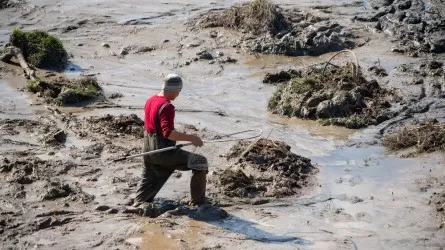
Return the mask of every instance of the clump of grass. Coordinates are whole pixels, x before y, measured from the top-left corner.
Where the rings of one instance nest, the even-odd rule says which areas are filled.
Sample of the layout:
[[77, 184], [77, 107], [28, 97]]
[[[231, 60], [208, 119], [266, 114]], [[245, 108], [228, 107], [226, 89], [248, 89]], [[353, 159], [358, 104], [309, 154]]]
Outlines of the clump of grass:
[[320, 80], [319, 77], [308, 76], [306, 77], [299, 77], [291, 79], [291, 87], [293, 92], [301, 94], [322, 88], [322, 85]]
[[87, 98], [91, 98], [99, 96], [102, 92], [101, 88], [98, 83], [96, 78], [92, 77], [85, 77], [73, 82], [73, 88], [74, 92], [80, 96]]
[[428, 123], [418, 126], [405, 127], [393, 133], [387, 135], [383, 137], [382, 144], [391, 150], [401, 150], [410, 148], [414, 147], [417, 153], [427, 153], [436, 151], [440, 151], [445, 152], [445, 123], [440, 124], [436, 122], [426, 122]]
[[279, 7], [269, 0], [255, 0], [247, 4], [232, 7], [221, 13], [211, 13], [204, 16], [200, 23], [201, 28], [218, 27], [222, 27], [246, 31], [256, 35], [264, 33], [268, 33], [275, 35], [284, 30], [287, 30], [290, 26], [288, 22], [281, 12]]
[[48, 34], [47, 32], [37, 30], [35, 31], [23, 31], [15, 28], [10, 37], [10, 43], [15, 46], [21, 49], [26, 61], [36, 67], [43, 68], [49, 68], [62, 69], [66, 66], [68, 59], [68, 54], [64, 48], [62, 42], [58, 38]]

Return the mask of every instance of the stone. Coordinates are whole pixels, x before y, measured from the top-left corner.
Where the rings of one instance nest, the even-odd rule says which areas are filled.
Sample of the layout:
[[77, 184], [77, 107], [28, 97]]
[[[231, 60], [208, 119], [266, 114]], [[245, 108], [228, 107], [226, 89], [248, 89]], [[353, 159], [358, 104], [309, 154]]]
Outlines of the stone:
[[105, 48], [110, 48], [110, 45], [107, 43], [102, 43], [101, 46]]

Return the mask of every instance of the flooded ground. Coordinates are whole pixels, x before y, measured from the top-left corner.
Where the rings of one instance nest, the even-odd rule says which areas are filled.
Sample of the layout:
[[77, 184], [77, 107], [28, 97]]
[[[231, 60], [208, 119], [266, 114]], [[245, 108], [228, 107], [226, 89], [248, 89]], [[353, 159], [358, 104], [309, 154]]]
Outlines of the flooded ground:
[[[210, 9], [225, 8], [244, 1], [201, 1], [183, 0], [172, 3], [157, 0], [141, 5], [139, 1], [39, 1], [29, 1], [21, 8], [0, 10], [0, 46], [5, 44], [13, 27], [48, 30], [59, 36], [73, 58], [66, 74], [70, 77], [95, 75], [107, 94], [122, 93], [122, 97], [111, 101], [117, 105], [103, 108], [59, 108], [62, 114], [72, 113], [79, 118], [109, 114], [135, 114], [143, 118], [142, 108], [147, 98], [158, 91], [162, 77], [171, 72], [178, 72], [184, 79], [184, 89], [175, 104], [178, 110], [175, 121], [179, 124], [190, 124], [223, 134], [249, 129], [261, 129], [268, 138], [286, 142], [294, 153], [310, 158], [319, 167], [318, 186], [302, 197], [275, 199], [266, 204], [254, 205], [232, 203], [223, 208], [230, 214], [227, 219], [212, 221], [204, 221], [168, 214], [152, 219], [125, 213], [125, 203], [134, 196], [142, 169], [141, 159], [137, 159], [123, 163], [111, 163], [112, 158], [140, 151], [141, 139], [125, 135], [112, 141], [99, 135], [94, 142], [89, 138], [80, 138], [62, 122], [61, 116], [29, 94], [18, 90], [27, 84], [19, 68], [0, 72], [0, 119], [21, 119], [26, 121], [40, 121], [35, 130], [27, 130], [17, 125], [15, 134], [0, 133], [0, 158], [35, 160], [71, 162], [76, 166], [69, 170], [52, 173], [51, 178], [68, 184], [73, 193], [60, 200], [43, 200], [38, 197], [47, 184], [37, 176], [31, 185], [21, 185], [10, 181], [11, 175], [2, 172], [0, 200], [2, 248], [81, 249], [389, 249], [442, 249], [445, 245], [445, 236], [432, 207], [428, 205], [432, 193], [439, 189], [434, 184], [426, 187], [422, 181], [431, 178], [443, 179], [444, 154], [433, 154], [407, 159], [387, 152], [379, 145], [380, 131], [391, 125], [392, 120], [363, 130], [352, 130], [336, 127], [324, 127], [315, 122], [277, 117], [267, 112], [267, 101], [276, 87], [260, 83], [266, 73], [328, 61], [332, 53], [314, 57], [291, 58], [282, 56], [253, 55], [227, 45], [236, 40], [239, 34], [220, 28], [213, 29], [219, 34], [216, 39], [209, 37], [209, 30], [189, 32], [184, 24], [190, 18]], [[354, 50], [363, 69], [379, 63], [390, 75], [380, 81], [383, 86], [399, 88], [405, 95], [416, 97], [422, 92], [421, 86], [403, 84], [411, 77], [400, 75], [396, 68], [402, 64], [417, 64], [425, 59], [389, 53], [392, 43], [384, 34], [368, 32], [366, 24], [352, 22], [351, 17], [368, 12], [367, 2], [327, 0], [323, 1], [274, 1], [284, 8], [295, 7], [316, 12], [353, 29], [362, 45]], [[162, 198], [183, 201], [188, 199], [189, 172], [169, 180], [158, 196]], [[225, 157], [234, 142], [207, 145], [197, 150], [209, 158], [211, 169], [209, 174], [228, 165]], [[42, 146], [38, 130], [46, 125], [45, 118], [69, 134], [63, 146]], [[215, 53], [219, 51], [239, 61], [234, 64], [211, 64], [202, 60], [185, 65], [203, 47]], [[122, 48], [134, 46], [128, 55], [119, 56]], [[151, 51], [136, 53], [137, 49], [145, 46], [154, 47]], [[212, 197], [219, 197], [211, 183], [208, 190]], [[314, 6], [329, 6], [330, 12], [323, 12]], [[78, 199], [82, 196], [94, 195], [94, 201]], [[351, 60], [346, 54], [338, 58], [337, 62]], [[26, 197], [14, 195], [23, 191]], [[96, 144], [104, 144], [97, 151]], [[74, 24], [77, 29], [66, 29]], [[105, 211], [99, 206], [109, 206]], [[444, 56], [435, 56], [443, 61]]]

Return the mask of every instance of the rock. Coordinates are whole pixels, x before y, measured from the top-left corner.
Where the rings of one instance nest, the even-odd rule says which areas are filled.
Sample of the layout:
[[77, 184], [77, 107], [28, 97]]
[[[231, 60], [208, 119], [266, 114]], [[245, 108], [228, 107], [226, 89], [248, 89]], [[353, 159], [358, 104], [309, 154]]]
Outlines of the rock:
[[112, 208], [106, 211], [108, 214], [116, 214], [120, 211], [119, 210], [115, 208]]
[[120, 56], [124, 56], [129, 54], [129, 52], [132, 48], [131, 46], [127, 46], [127, 47], [122, 48], [119, 53]]
[[359, 203], [364, 201], [363, 199], [356, 196], [352, 196], [354, 197], [351, 197], [350, 202], [353, 204]]
[[212, 38], [217, 38], [218, 34], [218, 32], [213, 30], [211, 32], [210, 30], [209, 36]]
[[78, 46], [80, 47], [85, 45], [83, 43], [79, 43], [75, 45]]
[[372, 72], [375, 76], [385, 77], [389, 75], [388, 74], [385, 69], [379, 66], [370, 66], [372, 67], [368, 68], [368, 71]]
[[54, 133], [54, 135], [53, 135], [55, 140], [60, 143], [65, 143], [67, 135], [63, 130], [59, 130], [58, 132]]
[[219, 58], [220, 57], [224, 56], [224, 52], [220, 51], [217, 51], [216, 54]]
[[143, 53], [150, 52], [156, 49], [154, 46], [145, 46], [137, 48], [135, 52], [134, 53], [134, 54]]
[[110, 209], [110, 207], [106, 205], [101, 205], [97, 207], [94, 209], [97, 211], [106, 211]]
[[57, 99], [60, 100], [61, 104], [64, 105], [75, 104], [79, 102], [80, 102], [80, 100], [78, 94], [72, 89], [63, 87]]
[[203, 50], [196, 53], [196, 55], [200, 58], [198, 59], [209, 60], [213, 60], [213, 55], [207, 51], [205, 50]]
[[110, 45], [107, 43], [102, 43], [101, 46], [105, 48], [110, 48]]

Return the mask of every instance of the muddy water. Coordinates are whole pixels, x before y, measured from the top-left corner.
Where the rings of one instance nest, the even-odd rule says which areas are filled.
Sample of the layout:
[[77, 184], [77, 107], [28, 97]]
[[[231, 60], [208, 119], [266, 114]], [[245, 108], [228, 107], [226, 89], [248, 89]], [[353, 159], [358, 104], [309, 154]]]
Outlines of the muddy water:
[[[220, 246], [225, 249], [435, 249], [445, 246], [443, 232], [437, 230], [432, 209], [427, 204], [430, 193], [420, 192], [414, 182], [419, 177], [434, 176], [445, 163], [442, 156], [435, 155], [418, 159], [404, 159], [388, 154], [374, 142], [377, 128], [360, 131], [334, 127], [323, 127], [314, 122], [280, 118], [267, 113], [266, 104], [275, 87], [261, 84], [261, 77], [268, 72], [299, 67], [326, 61], [332, 54], [316, 57], [288, 58], [273, 56], [243, 55], [230, 48], [215, 48], [238, 60], [238, 64], [211, 65], [206, 62], [193, 63], [187, 67], [176, 66], [192, 57], [199, 48], [192, 48], [178, 52], [182, 41], [191, 37], [205, 40], [202, 47], [215, 47], [206, 31], [195, 33], [185, 32], [182, 23], [189, 17], [211, 8], [222, 8], [242, 1], [177, 1], [173, 3], [154, 1], [140, 5], [138, 1], [61, 1], [56, 5], [44, 0], [28, 2], [38, 7], [1, 13], [0, 41], [5, 41], [12, 23], [22, 24], [26, 29], [41, 28], [45, 29], [62, 28], [83, 19], [99, 20], [99, 24], [90, 24], [75, 31], [59, 35], [73, 56], [72, 63], [76, 66], [72, 76], [83, 74], [96, 75], [107, 93], [120, 92], [125, 96], [114, 101], [124, 108], [100, 109], [67, 109], [62, 111], [75, 113], [80, 117], [108, 114], [137, 114], [143, 118], [142, 108], [147, 97], [158, 92], [162, 76], [172, 71], [180, 73], [184, 77], [185, 87], [175, 104], [177, 108], [225, 112], [227, 116], [222, 117], [210, 112], [177, 112], [177, 123], [185, 123], [223, 133], [230, 133], [250, 128], [263, 130], [265, 135], [287, 142], [294, 152], [310, 158], [320, 166], [319, 186], [305, 197], [285, 199], [258, 206], [235, 205], [226, 209], [231, 215], [225, 221], [201, 222], [182, 217], [172, 220], [180, 226], [166, 227], [147, 219], [137, 219], [136, 224], [132, 219], [108, 217], [104, 220], [93, 220], [95, 224], [82, 221], [90, 232], [108, 232], [115, 231], [133, 245], [137, 245], [144, 249], [196, 249]], [[24, 84], [14, 79], [0, 80], [1, 118], [35, 117], [48, 111], [42, 106], [30, 106], [31, 98], [15, 88]], [[355, 51], [362, 66], [366, 68], [379, 62], [391, 75], [384, 83], [390, 86], [400, 84], [391, 73], [397, 65], [417, 60], [387, 53], [390, 43], [377, 39]], [[187, 195], [189, 176], [186, 172], [181, 179], [170, 179], [158, 196], [165, 198], [181, 198]], [[207, 145], [202, 150], [209, 158], [212, 168], [223, 167], [227, 164], [219, 155], [227, 153], [232, 143]], [[99, 197], [115, 187], [102, 179], [100, 190], [94, 185], [85, 185], [84, 191], [98, 195], [98, 202], [120, 203], [117, 198]], [[123, 58], [114, 57], [111, 52], [118, 53], [121, 48], [130, 45], [144, 46], [155, 45], [159, 49], [142, 55], [131, 53]], [[47, 248], [60, 249], [54, 236], [45, 235], [41, 238], [29, 235], [26, 240]], [[90, 235], [82, 230], [63, 238], [68, 246], [76, 246], [76, 240], [87, 242]], [[67, 146], [84, 147], [89, 143], [69, 136]], [[338, 7], [334, 10], [346, 14], [364, 10], [361, 5], [350, 8]], [[340, 5], [354, 1], [318, 1], [316, 5]], [[130, 20], [139, 20], [143, 25], [127, 26], [122, 24]], [[295, 5], [295, 1], [276, 1], [287, 7]], [[310, 1], [300, 1], [301, 8], [315, 5]], [[351, 60], [346, 56], [340, 56], [337, 61]], [[111, 44], [109, 49], [100, 46], [105, 42]], [[339, 21], [347, 22], [345, 16], [338, 16]], [[68, 150], [64, 149], [58, 156], [66, 155]], [[138, 234], [137, 226], [146, 232]], [[219, 31], [229, 36], [229, 31]], [[2, 152], [8, 148], [2, 145]]]

